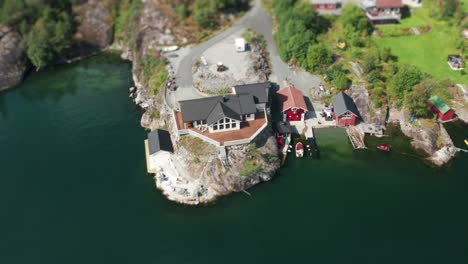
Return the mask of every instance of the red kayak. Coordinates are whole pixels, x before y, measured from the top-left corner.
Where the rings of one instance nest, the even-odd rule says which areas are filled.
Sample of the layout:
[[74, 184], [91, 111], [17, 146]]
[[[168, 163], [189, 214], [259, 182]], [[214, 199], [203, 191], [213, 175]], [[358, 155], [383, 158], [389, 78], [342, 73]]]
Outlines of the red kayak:
[[386, 145], [379, 145], [378, 147], [377, 145], [377, 149], [384, 151], [390, 151], [390, 147]]

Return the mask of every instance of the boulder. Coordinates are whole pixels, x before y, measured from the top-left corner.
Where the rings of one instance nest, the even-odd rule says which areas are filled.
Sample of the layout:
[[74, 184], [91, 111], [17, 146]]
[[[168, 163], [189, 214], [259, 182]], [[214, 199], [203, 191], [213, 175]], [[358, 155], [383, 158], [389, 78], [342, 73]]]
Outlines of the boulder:
[[25, 55], [23, 51], [20, 47], [21, 38], [19, 34], [10, 28], [6, 26], [0, 25], [0, 91], [6, 89], [11, 88], [19, 84], [22, 80], [25, 73], [27, 69], [27, 61]]

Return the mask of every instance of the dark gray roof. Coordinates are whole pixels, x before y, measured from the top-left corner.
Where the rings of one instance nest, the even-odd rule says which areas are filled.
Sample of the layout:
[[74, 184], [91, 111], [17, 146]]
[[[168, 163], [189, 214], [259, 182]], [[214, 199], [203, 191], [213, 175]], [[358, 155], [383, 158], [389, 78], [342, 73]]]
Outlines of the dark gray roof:
[[157, 129], [147, 134], [149, 135], [148, 136], [149, 146], [149, 153], [150, 155], [162, 150], [164, 151], [173, 152], [173, 147], [169, 131]]
[[359, 117], [360, 115], [358, 110], [352, 98], [343, 92], [339, 93], [333, 97], [333, 103], [334, 111], [337, 116], [339, 116], [343, 114], [348, 111], [352, 113], [353, 113]]
[[290, 124], [287, 122], [281, 121], [276, 123], [276, 130], [280, 133], [284, 134], [289, 133], [293, 132], [292, 131]]
[[256, 109], [253, 96], [249, 94], [240, 94], [238, 95], [234, 95], [218, 96], [182, 101], [180, 103], [183, 120], [185, 122], [190, 122], [202, 120], [206, 120], [208, 125], [212, 124], [224, 117], [240, 120], [240, 116], [246, 114], [251, 114], [256, 112]]
[[209, 115], [206, 120], [207, 124], [210, 125], [216, 123], [217, 121], [226, 117], [240, 121], [240, 115], [235, 112], [224, 104], [220, 102], [218, 102]]
[[265, 82], [263, 83], [247, 84], [234, 86], [235, 93], [238, 94], [250, 94], [254, 96], [254, 99], [256, 104], [263, 103], [267, 103], [268, 101], [268, 92], [271, 87], [271, 83], [269, 82]]

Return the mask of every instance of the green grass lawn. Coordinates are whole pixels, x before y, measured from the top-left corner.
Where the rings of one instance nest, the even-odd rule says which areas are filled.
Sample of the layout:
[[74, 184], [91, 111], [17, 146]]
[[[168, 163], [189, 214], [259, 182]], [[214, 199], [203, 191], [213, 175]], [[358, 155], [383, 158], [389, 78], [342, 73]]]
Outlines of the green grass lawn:
[[455, 26], [451, 26], [444, 22], [433, 20], [430, 15], [430, 6], [426, 5], [422, 8], [416, 9], [412, 16], [403, 20], [401, 24], [397, 25], [387, 25], [383, 27], [408, 27], [428, 25], [432, 27], [432, 31], [423, 35], [413, 36], [374, 38], [376, 44], [380, 47], [391, 47], [393, 55], [397, 56], [399, 62], [414, 65], [418, 67], [423, 71], [431, 74], [438, 80], [450, 78], [457, 83], [468, 85], [468, 75], [463, 75], [457, 71], [452, 71], [449, 67], [446, 61], [449, 54], [458, 54], [456, 47], [456, 42], [457, 38], [460, 33]]

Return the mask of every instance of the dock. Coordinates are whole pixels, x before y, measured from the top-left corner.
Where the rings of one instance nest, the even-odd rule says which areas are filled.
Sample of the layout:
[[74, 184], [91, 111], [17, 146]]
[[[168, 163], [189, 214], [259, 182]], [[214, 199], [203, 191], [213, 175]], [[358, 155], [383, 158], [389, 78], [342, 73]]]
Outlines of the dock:
[[350, 126], [352, 127], [347, 127], [346, 130], [348, 136], [351, 142], [354, 149], [366, 149], [367, 147], [365, 146], [364, 139], [364, 133], [361, 133], [356, 127]]
[[151, 174], [156, 174], [157, 172], [157, 170], [155, 169], [151, 169], [150, 166], [150, 161], [149, 148], [149, 144], [147, 138], [145, 141], [144, 139], [145, 151], [146, 162], [147, 168], [147, 172]]

